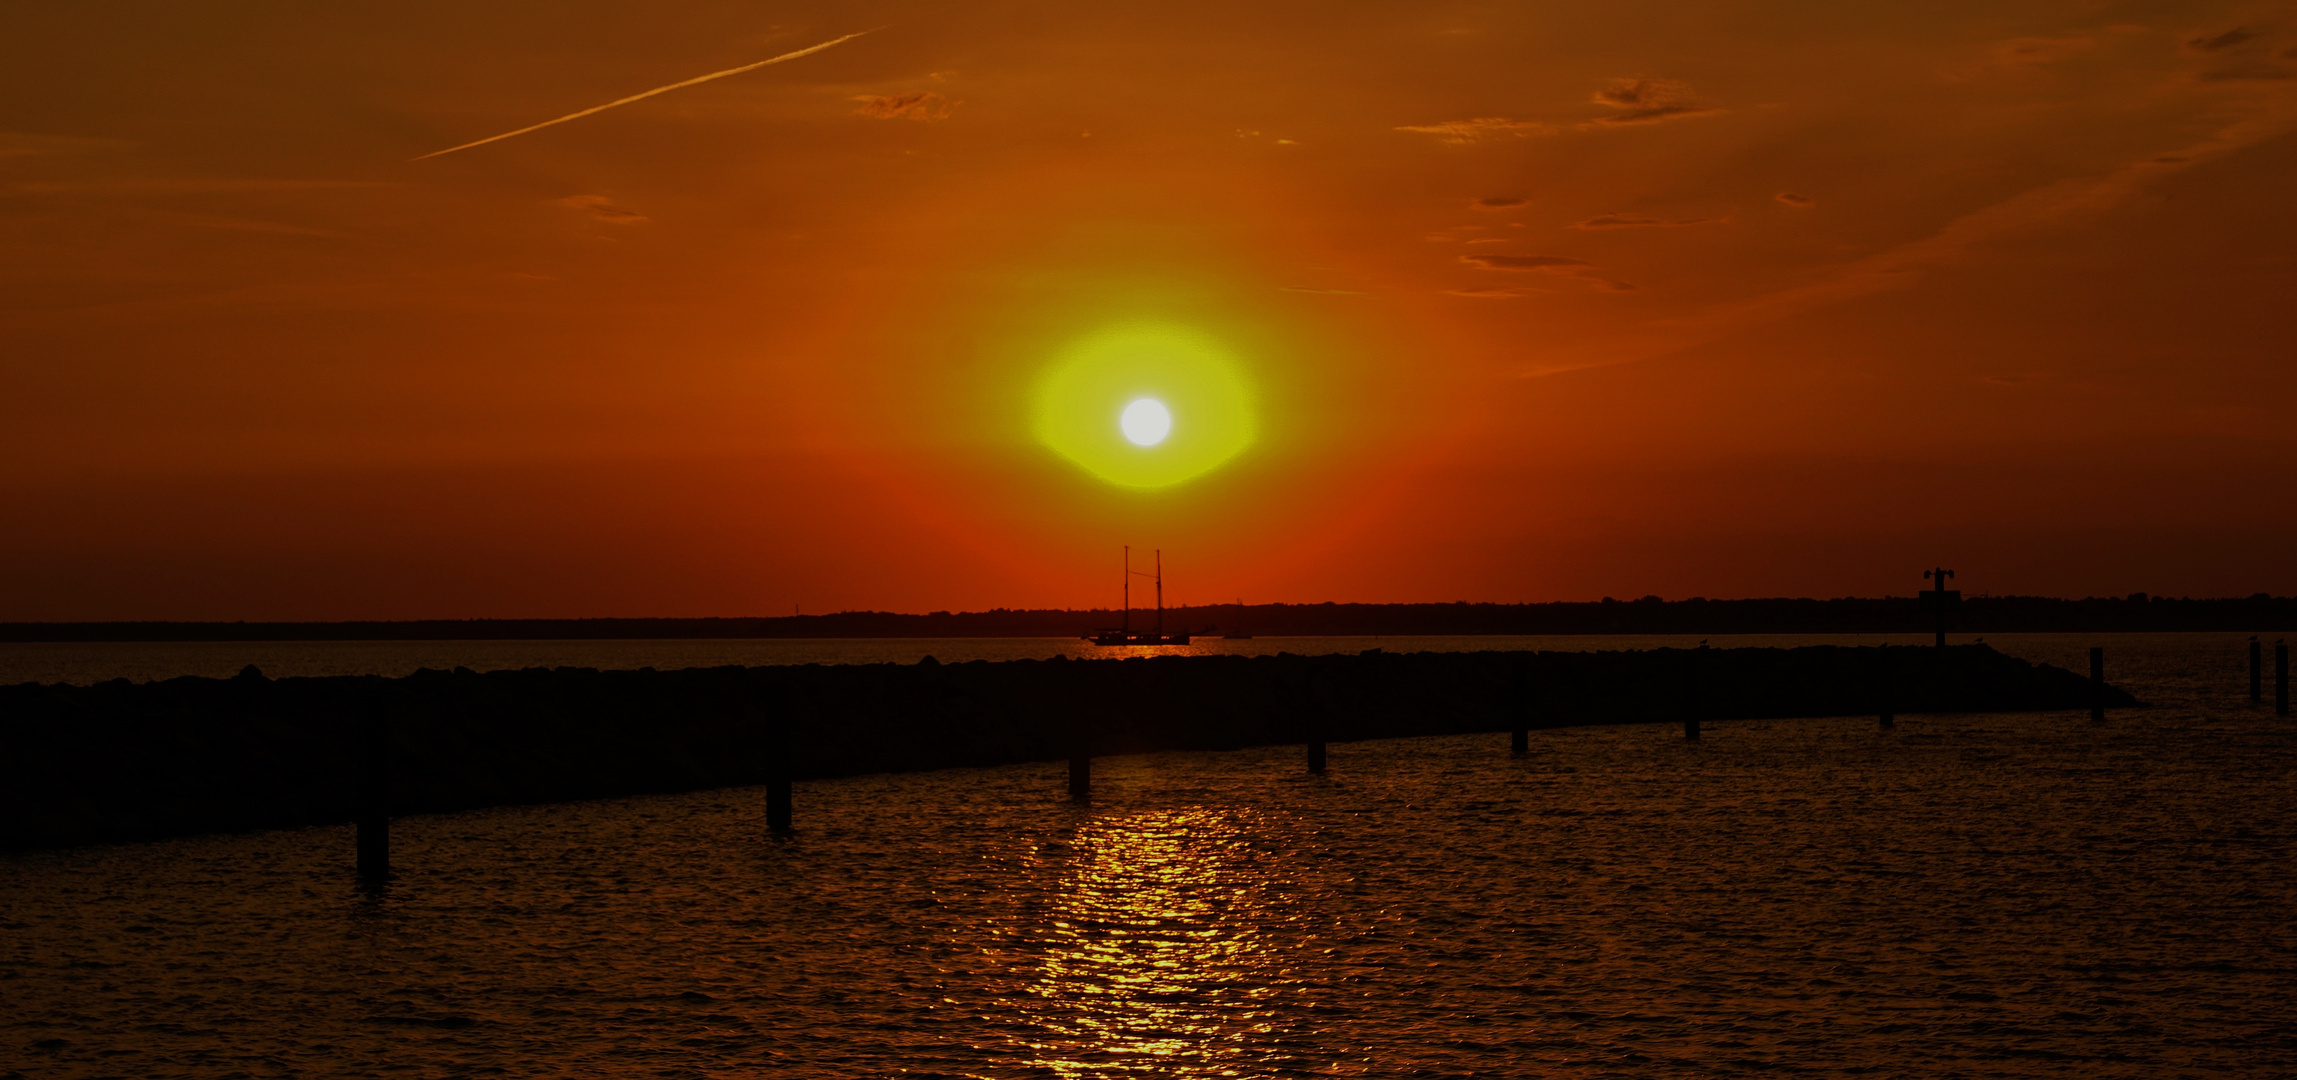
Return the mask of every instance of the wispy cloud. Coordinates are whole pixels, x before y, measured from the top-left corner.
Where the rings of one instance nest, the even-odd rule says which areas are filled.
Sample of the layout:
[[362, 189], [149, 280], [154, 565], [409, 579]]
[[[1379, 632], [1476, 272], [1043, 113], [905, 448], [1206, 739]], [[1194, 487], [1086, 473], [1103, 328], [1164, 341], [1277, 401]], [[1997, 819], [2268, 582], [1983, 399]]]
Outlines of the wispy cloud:
[[1965, 259], [1972, 250], [2008, 234], [2069, 223], [2104, 212], [2170, 176], [2254, 145], [2297, 132], [2297, 94], [2281, 93], [2261, 102], [2262, 107], [2211, 135], [2177, 150], [2142, 155], [2103, 175], [2071, 178], [2035, 188], [1952, 220], [1931, 236], [1899, 245], [1838, 266], [1822, 280], [1715, 307], [1704, 314], [1655, 326], [1644, 339], [1601, 358], [1526, 372], [1539, 375], [1668, 355], [1751, 328], [1848, 300], [1904, 288], [1922, 280], [1925, 271]]
[[[1603, 291], [1624, 292], [1637, 290], [1634, 284], [1604, 277], [1597, 273], [1594, 265], [1584, 260], [1560, 256], [1540, 255], [1466, 254], [1458, 257], [1462, 263], [1487, 270], [1515, 272], [1534, 272], [1560, 275]], [[1485, 291], [1476, 290], [1460, 295], [1484, 295]]]
[[1461, 262], [1490, 270], [1523, 271], [1561, 270], [1592, 267], [1587, 261], [1567, 257], [1540, 255], [1467, 254], [1459, 257]]
[[1652, 227], [1680, 227], [1719, 222], [1720, 218], [1698, 218], [1664, 219], [1641, 214], [1625, 213], [1610, 213], [1573, 224], [1570, 228], [1582, 230], [1595, 230]]
[[1777, 202], [1788, 206], [1800, 208], [1810, 208], [1816, 206], [1816, 200], [1809, 196], [1792, 192], [1780, 192], [1774, 197]]
[[888, 96], [859, 95], [853, 99], [862, 104], [856, 111], [860, 114], [878, 119], [905, 119], [921, 122], [936, 122], [948, 119], [952, 109], [963, 102], [954, 102], [935, 92], [926, 91]]
[[2068, 37], [2023, 37], [2008, 40], [1995, 45], [1994, 58], [1996, 63], [2010, 67], [2038, 67], [2054, 63], [2090, 50], [2097, 45], [2096, 38], [2072, 36]]
[[1500, 137], [1523, 137], [1552, 134], [1558, 129], [1553, 125], [1542, 122], [1495, 117], [1485, 117], [1427, 125], [1399, 126], [1394, 130], [1433, 135], [1443, 142], [1453, 144], [1467, 144]]
[[1605, 126], [1648, 124], [1719, 113], [1724, 110], [1699, 104], [1688, 84], [1676, 80], [1648, 78], [1614, 79], [1608, 88], [1596, 91], [1591, 102], [1619, 110], [1616, 114], [1596, 118], [1591, 124]]
[[2235, 47], [2254, 39], [2256, 35], [2241, 27], [2236, 27], [2216, 35], [2207, 35], [2189, 40], [2186, 44], [2187, 48], [2199, 52], [2216, 52]]
[[1472, 201], [1470, 205], [1474, 209], [1486, 211], [1495, 211], [1515, 208], [1527, 205], [1528, 200], [1520, 197], [1505, 196], [1482, 197]]
[[555, 200], [556, 204], [581, 212], [601, 222], [618, 225], [633, 225], [650, 221], [647, 216], [622, 206], [603, 195], [585, 194], [569, 196]]
[[420, 161], [473, 148], [564, 123], [675, 90], [739, 74], [806, 56], [832, 47], [872, 31], [859, 31], [819, 44], [750, 64], [697, 77], [653, 89], [512, 131], [422, 155], [409, 160]]

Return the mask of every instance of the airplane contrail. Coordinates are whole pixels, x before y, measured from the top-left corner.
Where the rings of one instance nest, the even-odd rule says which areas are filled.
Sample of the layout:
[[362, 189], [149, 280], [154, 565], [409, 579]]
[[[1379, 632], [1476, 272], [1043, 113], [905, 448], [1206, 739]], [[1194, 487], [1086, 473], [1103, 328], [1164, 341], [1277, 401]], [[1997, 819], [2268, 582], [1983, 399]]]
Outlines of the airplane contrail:
[[646, 91], [597, 106], [515, 130], [409, 159], [419, 161], [476, 147], [563, 123], [674, 90], [750, 71], [762, 67], [798, 58], [827, 49], [872, 31], [865, 30], [845, 35], [829, 41], [754, 63], [705, 75]]

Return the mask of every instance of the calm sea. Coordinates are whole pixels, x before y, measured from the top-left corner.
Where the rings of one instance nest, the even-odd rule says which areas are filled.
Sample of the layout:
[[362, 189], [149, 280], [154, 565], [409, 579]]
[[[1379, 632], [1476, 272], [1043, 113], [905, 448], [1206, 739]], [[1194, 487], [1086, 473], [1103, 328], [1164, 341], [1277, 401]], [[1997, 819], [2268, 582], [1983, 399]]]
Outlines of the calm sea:
[[[405, 676], [423, 668], [493, 670], [559, 666], [666, 670], [733, 665], [914, 663], [929, 655], [943, 662], [1161, 655], [1355, 653], [1372, 647], [1401, 652], [1511, 650], [1587, 651], [1692, 646], [1705, 642], [1717, 647], [1791, 647], [1810, 644], [1923, 645], [1932, 641], [1928, 634], [1868, 635], [1717, 635], [1355, 636], [1204, 639], [1186, 647], [1106, 648], [1076, 638], [828, 639], [60, 643], [0, 643], [0, 686], [27, 682], [88, 684], [119, 678], [141, 681], [187, 676], [226, 678], [252, 664], [271, 677], [359, 675]], [[2245, 664], [2245, 634], [2024, 635], [1952, 636], [1953, 643], [1983, 640], [2012, 655], [2086, 672], [2086, 647], [2105, 644], [2115, 656], [2149, 664], [2163, 649]]]
[[[1662, 724], [1536, 732], [1529, 757], [1509, 757], [1505, 735], [1335, 744], [1327, 776], [1307, 776], [1299, 747], [1101, 759], [1090, 804], [1069, 803], [1057, 763], [798, 784], [796, 838], [765, 837], [762, 792], [746, 789], [399, 819], [393, 831], [398, 878], [378, 897], [354, 887], [347, 826], [0, 856], [0, 1076], [1248, 1077], [1870, 1075], [2282, 1076], [2297, 1073], [2296, 724], [2246, 702], [2245, 635], [2004, 636], [2003, 650], [2072, 667], [2103, 643], [2112, 677], [2151, 703], [2093, 726], [2085, 714], [1910, 716], [1885, 733], [1869, 718], [1711, 723], [1696, 745]], [[447, 643], [9, 647], [11, 681], [226, 674], [251, 661], [274, 675], [571, 664], [599, 666], [994, 658], [1090, 649], [1068, 641]], [[1633, 646], [1684, 639], [1386, 639], [1213, 642], [1224, 651]]]

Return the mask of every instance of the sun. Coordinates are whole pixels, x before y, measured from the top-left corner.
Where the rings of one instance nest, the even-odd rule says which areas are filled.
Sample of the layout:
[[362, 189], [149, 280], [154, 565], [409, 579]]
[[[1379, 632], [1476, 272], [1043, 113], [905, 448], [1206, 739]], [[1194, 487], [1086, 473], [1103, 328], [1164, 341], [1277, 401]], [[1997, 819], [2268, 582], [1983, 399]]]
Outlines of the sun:
[[1132, 323], [1115, 326], [1076, 340], [1056, 356], [1037, 386], [1034, 416], [1037, 437], [1048, 448], [1101, 479], [1128, 488], [1162, 488], [1193, 479], [1226, 464], [1254, 442], [1257, 434], [1256, 397], [1241, 362], [1223, 343], [1190, 328], [1168, 323]]
[[1163, 442], [1171, 429], [1172, 419], [1169, 411], [1163, 404], [1152, 398], [1141, 398], [1127, 405], [1120, 417], [1119, 426], [1127, 438], [1137, 446], [1150, 447]]

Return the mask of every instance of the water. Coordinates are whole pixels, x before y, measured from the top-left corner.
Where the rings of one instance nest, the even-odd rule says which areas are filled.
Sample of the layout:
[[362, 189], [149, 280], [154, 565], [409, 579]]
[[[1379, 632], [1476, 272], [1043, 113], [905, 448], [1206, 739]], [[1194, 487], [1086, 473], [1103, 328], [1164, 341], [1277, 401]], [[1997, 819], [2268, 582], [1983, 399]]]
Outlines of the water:
[[[86, 685], [122, 677], [137, 682], [186, 676], [229, 678], [251, 663], [271, 677], [361, 675], [405, 676], [423, 668], [493, 670], [567, 666], [606, 669], [652, 667], [663, 670], [739, 665], [914, 663], [930, 654], [941, 662], [1166, 655], [1247, 655], [1351, 653], [1375, 647], [1400, 652], [1510, 650], [1588, 651], [1693, 646], [1710, 640], [1715, 647], [1790, 647], [1813, 644], [1924, 646], [1933, 640], [1926, 634], [1838, 635], [1567, 635], [1266, 637], [1240, 640], [1202, 639], [1186, 647], [1110, 648], [1073, 638], [597, 640], [246, 642], [0, 643], [0, 685], [32, 682]], [[2103, 643], [2120, 658], [2124, 644], [2174, 640], [2233, 658], [2247, 638], [2236, 634], [2178, 635], [1995, 635], [1990, 643], [2014, 655], [2086, 672], [2085, 647]], [[1973, 640], [1969, 635], [1955, 635], [1955, 644]], [[2133, 655], [2154, 655], [2149, 645]]]
[[[347, 826], [0, 856], [0, 1072], [40, 1077], [586, 1075], [749, 1077], [1705, 1076], [1755, 1071], [1993, 1076], [2289, 1075], [2297, 1065], [2286, 1013], [2297, 985], [2296, 726], [2246, 704], [2240, 635], [2104, 637], [2117, 677], [2152, 704], [2093, 727], [2083, 714], [1911, 716], [1885, 734], [1868, 719], [1714, 722], [1696, 745], [1660, 724], [1536, 732], [1530, 757], [1509, 758], [1503, 736], [1335, 744], [1328, 776], [1305, 775], [1299, 747], [1100, 759], [1092, 804], [1070, 805], [1057, 764], [802, 783], [794, 841], [764, 839], [762, 792], [741, 790], [408, 818], [395, 824], [397, 880], [378, 898], [354, 888]], [[2078, 663], [2088, 635], [2014, 641], [2019, 654]]]

